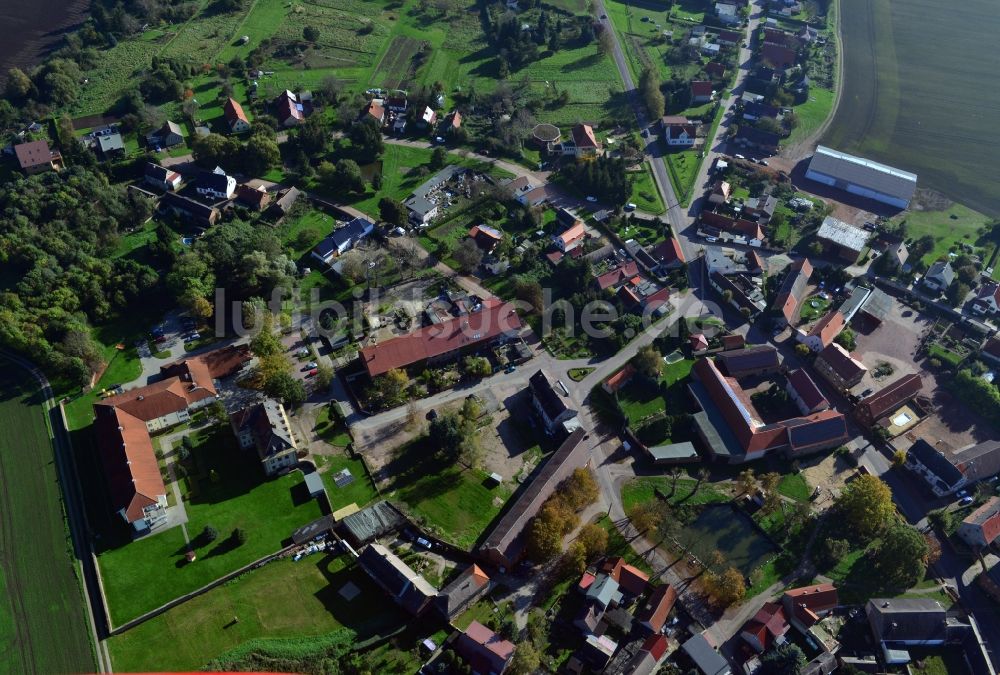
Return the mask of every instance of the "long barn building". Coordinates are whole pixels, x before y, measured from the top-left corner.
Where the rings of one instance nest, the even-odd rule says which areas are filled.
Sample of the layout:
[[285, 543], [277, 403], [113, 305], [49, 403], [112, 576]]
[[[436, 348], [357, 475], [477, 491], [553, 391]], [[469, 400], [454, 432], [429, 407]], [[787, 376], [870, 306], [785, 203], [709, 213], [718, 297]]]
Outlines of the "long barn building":
[[817, 182], [843, 190], [849, 193], [903, 209], [907, 208], [917, 187], [917, 175], [867, 159], [851, 155], [822, 146], [818, 146], [810, 162], [806, 173], [806, 177]]

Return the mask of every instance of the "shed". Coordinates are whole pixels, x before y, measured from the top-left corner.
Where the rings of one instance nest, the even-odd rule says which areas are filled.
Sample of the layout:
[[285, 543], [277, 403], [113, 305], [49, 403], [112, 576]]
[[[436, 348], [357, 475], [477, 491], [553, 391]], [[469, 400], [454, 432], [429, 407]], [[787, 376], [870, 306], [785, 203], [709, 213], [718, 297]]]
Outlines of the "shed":
[[314, 498], [324, 493], [324, 488], [321, 476], [316, 471], [311, 473], [306, 473], [304, 477], [305, 479], [305, 484], [310, 496]]

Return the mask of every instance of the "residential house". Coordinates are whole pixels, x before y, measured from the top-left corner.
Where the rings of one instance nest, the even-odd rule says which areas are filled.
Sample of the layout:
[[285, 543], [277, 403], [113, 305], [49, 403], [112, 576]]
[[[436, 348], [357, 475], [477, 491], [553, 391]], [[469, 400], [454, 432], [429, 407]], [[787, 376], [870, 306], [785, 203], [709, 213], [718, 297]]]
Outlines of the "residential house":
[[949, 619], [947, 610], [934, 598], [873, 598], [866, 604], [866, 615], [876, 642], [880, 645], [883, 657], [887, 665], [901, 665], [909, 662], [910, 657], [906, 647], [925, 647], [940, 646], [960, 639], [969, 627], [953, 619]]
[[463, 117], [459, 111], [455, 110], [446, 115], [441, 125], [441, 132], [447, 134], [456, 131], [461, 128]]
[[894, 301], [892, 297], [878, 288], [873, 288], [859, 309], [860, 314], [876, 325], [881, 324], [888, 315], [892, 308]]
[[485, 675], [502, 675], [513, 657], [516, 647], [514, 643], [504, 639], [474, 619], [465, 630], [460, 633], [453, 645], [454, 649], [469, 665], [474, 673]]
[[669, 644], [667, 637], [663, 635], [650, 635], [643, 643], [641, 647], [625, 665], [622, 675], [651, 675], [657, 671], [666, 657]]
[[715, 80], [722, 80], [725, 78], [727, 71], [726, 66], [722, 63], [711, 61], [703, 67], [708, 76]]
[[495, 299], [484, 300], [479, 310], [436, 324], [423, 327], [412, 332], [359, 349], [359, 358], [369, 377], [375, 377], [394, 369], [402, 369], [424, 364], [431, 365], [453, 359], [469, 351], [502, 339], [516, 335], [521, 328], [521, 323], [512, 305]]
[[420, 127], [426, 129], [431, 127], [437, 123], [437, 113], [433, 109], [426, 105], [424, 110], [421, 114], [418, 124]]
[[529, 388], [531, 395], [532, 404], [542, 421], [547, 434], [554, 435], [561, 427], [575, 418], [578, 413], [566, 404], [566, 400], [556, 392], [548, 378], [543, 371], [539, 370], [529, 378]]
[[628, 283], [638, 275], [638, 266], [636, 262], [632, 260], [618, 266], [594, 278], [594, 285], [600, 290], [617, 289], [624, 284]]
[[810, 328], [807, 332], [800, 329], [796, 329], [796, 337], [797, 341], [808, 346], [813, 353], [817, 353], [829, 346], [845, 327], [846, 323], [843, 314], [838, 310], [832, 310], [826, 314]]
[[572, 128], [570, 136], [572, 140], [563, 142], [563, 154], [572, 155], [578, 160], [590, 160], [595, 159], [602, 153], [602, 146], [597, 140], [592, 127], [585, 124], [577, 124]]
[[619, 556], [604, 561], [600, 568], [602, 572], [607, 574], [616, 581], [623, 592], [635, 597], [642, 595], [645, 591], [649, 581], [649, 576], [634, 566], [627, 563]]
[[736, 4], [723, 2], [715, 2], [715, 8], [716, 14], [721, 23], [728, 25], [736, 25], [740, 24], [742, 20], [739, 13], [739, 8]]
[[160, 128], [146, 135], [147, 144], [151, 147], [168, 148], [174, 147], [181, 145], [185, 142], [182, 127], [177, 123], [167, 120]]
[[677, 599], [676, 589], [667, 583], [655, 588], [646, 601], [636, 613], [636, 618], [642, 627], [654, 634], [658, 634], [666, 624], [669, 615]]
[[821, 583], [788, 590], [783, 594], [781, 599], [785, 615], [792, 625], [805, 634], [818, 622], [839, 606], [839, 598], [838, 593], [834, 585], [829, 583]]
[[758, 653], [762, 653], [785, 642], [784, 637], [790, 627], [782, 604], [774, 602], [767, 602], [761, 608], [743, 627], [740, 634], [742, 639], [746, 642]]
[[573, 624], [585, 633], [596, 634], [607, 610], [622, 604], [623, 596], [617, 581], [608, 574], [602, 573], [595, 576], [591, 582], [585, 586], [581, 584], [577, 586], [584, 592], [584, 601]]
[[373, 99], [366, 104], [362, 110], [361, 115], [361, 119], [371, 119], [375, 121], [379, 127], [384, 125], [386, 116], [386, 112], [381, 99]]
[[778, 108], [754, 101], [744, 104], [742, 114], [743, 119], [752, 122], [767, 118], [768, 119], [777, 119], [781, 113]]
[[500, 231], [495, 228], [485, 225], [475, 225], [469, 231], [469, 236], [485, 254], [492, 253], [496, 247], [502, 241], [503, 235]]
[[379, 586], [403, 609], [414, 616], [420, 615], [428, 606], [436, 595], [438, 591], [420, 575], [413, 570], [386, 547], [377, 543], [372, 543], [363, 549], [358, 559], [358, 563], [375, 583]]
[[97, 149], [104, 160], [109, 161], [126, 158], [127, 152], [123, 139], [120, 133], [114, 132], [112, 133], [107, 133], [97, 136], [96, 141]]
[[958, 527], [957, 535], [974, 550], [982, 549], [992, 544], [1000, 535], [1000, 498], [994, 496], [990, 498], [983, 504], [965, 518]]
[[718, 205], [728, 203], [732, 195], [732, 191], [730, 183], [723, 181], [717, 181], [713, 186], [709, 194], [708, 199], [709, 203]]
[[733, 30], [719, 30], [716, 40], [721, 43], [727, 45], [736, 45], [741, 44], [744, 40], [744, 36], [741, 32]]
[[732, 675], [733, 671], [728, 661], [706, 637], [706, 633], [702, 632], [693, 636], [681, 645], [681, 650], [695, 667], [701, 675]]
[[695, 333], [690, 335], [689, 336], [689, 344], [693, 353], [697, 353], [707, 351], [710, 345], [706, 336], [702, 333]]
[[217, 208], [172, 192], [166, 192], [160, 200], [160, 208], [177, 216], [194, 222], [204, 227], [214, 226], [222, 215]]
[[987, 361], [995, 365], [1000, 365], [1000, 337], [994, 336], [987, 339], [983, 344], [980, 352], [980, 356]]
[[808, 287], [808, 281], [812, 274], [813, 268], [808, 259], [801, 259], [792, 263], [779, 289], [775, 302], [771, 309], [780, 314], [779, 319], [789, 326], [798, 323], [801, 304], [805, 298]]
[[700, 45], [700, 51], [702, 55], [711, 59], [718, 58], [721, 52], [721, 47], [718, 43], [706, 42]]
[[580, 672], [584, 671], [595, 673], [603, 672], [608, 665], [612, 657], [620, 646], [608, 634], [598, 635], [587, 632], [577, 652], [571, 658], [567, 666], [571, 671]]
[[922, 380], [919, 375], [911, 374], [900, 378], [859, 402], [855, 409], [855, 415], [862, 424], [871, 426], [917, 396], [922, 389]]
[[58, 151], [51, 150], [47, 140], [38, 140], [19, 144], [14, 146], [14, 152], [21, 170], [30, 175], [51, 170], [60, 170], [62, 166], [62, 157]]
[[223, 107], [223, 114], [231, 133], [242, 133], [250, 130], [250, 123], [240, 103], [229, 97]]
[[591, 445], [583, 443], [586, 433], [581, 427], [570, 434], [539, 470], [533, 472], [527, 483], [518, 493], [515, 501], [504, 512], [478, 549], [479, 555], [492, 564], [509, 570], [522, 558], [524, 550], [523, 532], [526, 526], [561, 482], [575, 470], [586, 465], [590, 461]]
[[[755, 197], [747, 199], [743, 206], [743, 215], [748, 218], [757, 220], [760, 222], [766, 223], [770, 221], [778, 204], [777, 198], [771, 195], [766, 195], [761, 197]], [[756, 252], [750, 251], [753, 255], [760, 256]]]
[[714, 85], [711, 81], [697, 80], [690, 81], [690, 89], [691, 103], [694, 105], [706, 103], [712, 100], [714, 93]]
[[786, 390], [792, 400], [798, 407], [802, 415], [810, 415], [830, 408], [830, 404], [812, 379], [804, 369], [799, 368], [790, 372], [787, 377]]
[[861, 382], [868, 370], [864, 364], [851, 356], [849, 352], [837, 343], [832, 343], [818, 353], [814, 366], [819, 374], [840, 392], [844, 393]]
[[343, 516], [338, 516], [337, 529], [342, 537], [355, 548], [360, 548], [378, 539], [389, 536], [398, 532], [410, 524], [401, 512], [388, 501], [382, 500]]
[[722, 296], [725, 302], [728, 293], [728, 303], [745, 315], [748, 320], [752, 320], [756, 317], [767, 307], [762, 291], [748, 276], [738, 273], [726, 275], [717, 271], [712, 271], [709, 276], [709, 285]]
[[771, 374], [776, 372], [780, 369], [781, 363], [778, 350], [772, 345], [757, 345], [740, 350], [734, 350], [723, 352], [717, 355], [716, 360], [728, 377], [740, 379], [747, 376]]
[[232, 198], [236, 189], [236, 182], [235, 178], [226, 174], [222, 169], [217, 167], [213, 172], [202, 172], [197, 179], [195, 186], [196, 192], [202, 196], [218, 200], [227, 200]]
[[966, 446], [955, 452], [945, 452], [933, 446], [924, 439], [919, 439], [908, 449], [906, 461], [907, 468], [922, 477], [935, 495], [941, 497], [953, 494], [960, 489], [973, 485], [1000, 472], [1000, 441], [990, 440]]
[[426, 226], [439, 214], [439, 203], [447, 203], [446, 195], [442, 194], [446, 187], [455, 179], [460, 183], [464, 180], [468, 169], [455, 165], [449, 165], [439, 171], [415, 189], [412, 194], [404, 203], [408, 210], [410, 222], [418, 226]]
[[781, 44], [770, 42], [765, 42], [761, 49], [761, 61], [765, 64], [777, 70], [782, 71], [794, 66], [797, 60], [797, 52], [796, 50]]
[[909, 257], [909, 253], [904, 241], [901, 240], [897, 242], [890, 242], [884, 254], [893, 262], [896, 267], [902, 268], [906, 263]]
[[668, 146], [675, 147], [692, 147], [696, 144], [697, 136], [697, 126], [685, 117], [681, 116], [666, 116], [662, 118], [662, 124], [665, 140]]
[[776, 133], [748, 125], [740, 125], [734, 139], [737, 145], [756, 151], [771, 154], [775, 153], [779, 148], [781, 137]]
[[565, 253], [573, 249], [582, 243], [587, 235], [583, 221], [578, 221], [558, 235], [553, 238], [554, 243], [559, 250]]
[[634, 367], [629, 363], [623, 368], [612, 375], [601, 384], [604, 391], [610, 394], [614, 394], [629, 383], [636, 372]]
[[312, 257], [327, 265], [332, 265], [335, 258], [352, 249], [371, 234], [374, 230], [374, 222], [359, 216], [334, 231], [313, 248]]
[[445, 621], [450, 621], [463, 612], [477, 600], [489, 591], [492, 585], [490, 578], [478, 565], [472, 564], [467, 567], [451, 582], [440, 590], [434, 600], [434, 609]]
[[180, 186], [182, 178], [178, 172], [153, 163], [147, 163], [144, 172], [143, 180], [147, 184], [158, 189], [169, 191], [174, 191]]
[[395, 95], [387, 97], [385, 101], [385, 107], [391, 112], [398, 114], [407, 112], [408, 106], [408, 102], [405, 93], [401, 92], [397, 92]]
[[272, 104], [276, 118], [281, 126], [288, 127], [293, 127], [305, 122], [304, 105], [294, 93], [288, 90], [285, 90], [275, 98]]
[[274, 476], [298, 464], [297, 444], [293, 434], [284, 408], [278, 401], [268, 398], [263, 401], [252, 404], [230, 415], [230, 423], [242, 449], [255, 449], [267, 476]]
[[140, 535], [166, 523], [167, 496], [150, 435], [188, 421], [191, 413], [208, 405], [218, 398], [215, 379], [230, 375], [250, 359], [247, 347], [227, 347], [162, 366], [160, 370], [161, 379], [151, 384], [94, 402], [94, 430], [97, 446], [113, 509], [131, 526], [133, 534]]
[[981, 314], [997, 313], [1000, 312], [1000, 283], [994, 282], [990, 282], [983, 285], [977, 292], [972, 308], [974, 312]]
[[292, 208], [302, 193], [298, 188], [293, 186], [285, 189], [278, 193], [276, 198], [268, 210], [268, 216], [274, 220], [279, 221], [289, 214]]
[[825, 251], [849, 264], [855, 263], [866, 246], [869, 238], [868, 232], [863, 229], [852, 226], [831, 216], [827, 216], [823, 221], [817, 233], [817, 239], [823, 246]]
[[236, 194], [237, 201], [246, 206], [258, 212], [264, 211], [270, 203], [271, 199], [271, 195], [266, 190], [263, 185], [253, 188], [246, 184], [241, 184], [237, 187]]
[[685, 262], [684, 254], [679, 244], [675, 238], [671, 237], [654, 245], [648, 252], [657, 265], [651, 269], [652, 273], [661, 275], [670, 270], [677, 269], [683, 266]]

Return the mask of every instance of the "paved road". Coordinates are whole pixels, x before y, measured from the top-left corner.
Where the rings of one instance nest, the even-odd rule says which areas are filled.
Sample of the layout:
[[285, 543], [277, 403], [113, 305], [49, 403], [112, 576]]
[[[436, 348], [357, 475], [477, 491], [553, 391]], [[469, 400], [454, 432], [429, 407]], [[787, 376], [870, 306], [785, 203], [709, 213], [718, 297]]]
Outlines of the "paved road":
[[45, 397], [43, 406], [49, 416], [49, 424], [53, 437], [56, 463], [75, 555], [83, 578], [83, 587], [86, 597], [87, 617], [92, 639], [96, 648], [98, 672], [112, 673], [111, 661], [105, 640], [108, 630], [107, 618], [105, 614], [97, 567], [88, 530], [83, 497], [73, 458], [72, 446], [61, 420], [60, 412], [54, 401], [50, 384], [44, 374], [32, 363], [11, 353], [0, 350], [0, 355], [29, 371], [30, 375], [37, 381]]

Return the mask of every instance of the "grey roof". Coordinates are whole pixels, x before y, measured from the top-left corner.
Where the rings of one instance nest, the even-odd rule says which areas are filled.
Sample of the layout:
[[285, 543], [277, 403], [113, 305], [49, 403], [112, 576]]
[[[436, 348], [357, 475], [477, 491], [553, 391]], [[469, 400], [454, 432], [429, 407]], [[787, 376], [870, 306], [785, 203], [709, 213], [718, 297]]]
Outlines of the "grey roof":
[[694, 423], [700, 434], [715, 456], [724, 457], [741, 456], [746, 453], [719, 408], [715, 404], [708, 392], [700, 382], [693, 381], [689, 384], [689, 388], [703, 409], [693, 415]]
[[307, 490], [310, 495], [315, 495], [324, 491], [324, 487], [322, 479], [318, 472], [313, 471], [304, 475], [304, 480]]
[[722, 274], [728, 274], [747, 271], [747, 267], [744, 261], [738, 261], [734, 255], [727, 255], [727, 251], [719, 247], [706, 246], [705, 251], [704, 260], [708, 270], [711, 272], [718, 272]]
[[769, 368], [777, 368], [780, 364], [779, 355], [777, 349], [771, 345], [758, 345], [739, 350], [734, 350], [720, 353], [716, 357], [725, 372], [732, 377], [738, 377], [740, 373]]
[[944, 285], [950, 285], [954, 279], [955, 275], [953, 268], [948, 261], [935, 261], [930, 267], [925, 275], [925, 278], [931, 278], [940, 279]]
[[214, 191], [220, 193], [224, 193], [228, 192], [229, 186], [228, 182], [229, 178], [225, 173], [209, 172], [205, 171], [198, 176], [197, 185]]
[[788, 429], [789, 442], [793, 450], [804, 450], [816, 445], [829, 444], [842, 440], [846, 441], [849, 436], [847, 431], [846, 420], [842, 414], [828, 419], [816, 421], [811, 421], [806, 418], [802, 418], [786, 421], [785, 425]]
[[680, 647], [704, 675], [726, 675], [732, 672], [731, 667], [726, 659], [710, 645], [706, 638], [701, 633], [692, 637]]
[[808, 170], [861, 186], [908, 201], [913, 197], [917, 183], [917, 175], [867, 159], [840, 152], [821, 145], [817, 147], [815, 154], [810, 161]]
[[850, 297], [840, 306], [839, 310], [844, 317], [845, 322], [849, 322], [869, 297], [872, 290], [862, 286], [858, 286], [852, 290]]
[[596, 580], [588, 587], [586, 594], [586, 598], [597, 603], [602, 607], [606, 608], [621, 597], [618, 582], [610, 576], [602, 573], [598, 575]]
[[652, 447], [648, 451], [654, 460], [674, 460], [697, 459], [698, 455], [691, 441], [671, 444]]
[[543, 371], [539, 370], [529, 379], [529, 386], [532, 393], [548, 417], [553, 420], [568, 409], [564, 399], [555, 392], [551, 383]]
[[125, 148], [122, 136], [118, 133], [99, 136], [97, 140], [102, 153], [108, 153], [109, 151], [120, 150], [124, 150]]
[[160, 127], [159, 133], [165, 136], [169, 133], [171, 133], [183, 136], [183, 132], [181, 126], [173, 121], [167, 120], [161, 128]]
[[928, 598], [873, 598], [867, 604], [866, 611], [872, 630], [878, 640], [886, 642], [913, 641], [933, 641], [946, 639], [948, 626], [946, 610], [939, 601]]
[[281, 404], [272, 399], [267, 399], [261, 402], [255, 403], [234, 413], [230, 417], [230, 421], [236, 433], [249, 432], [259, 453], [262, 458], [274, 455], [297, 446], [286, 423]]
[[298, 188], [292, 186], [283, 191], [272, 206], [272, 208], [283, 213], [287, 213], [302, 193]]
[[449, 165], [442, 169], [429, 179], [415, 189], [412, 194], [404, 203], [407, 208], [422, 215], [433, 209], [436, 205], [429, 200], [429, 196], [456, 175], [466, 171], [464, 167]]
[[405, 525], [406, 520], [398, 510], [386, 501], [380, 501], [342, 519], [339, 526], [357, 542], [364, 543], [399, 529]]
[[144, 175], [160, 182], [166, 182], [171, 173], [175, 173], [174, 171], [160, 165], [152, 163], [147, 163], [145, 168]]
[[384, 546], [374, 543], [365, 548], [359, 556], [358, 562], [374, 581], [390, 594], [399, 605], [412, 614], [418, 614], [437, 592], [435, 588]]
[[827, 215], [817, 233], [817, 238], [832, 242], [841, 247], [860, 252], [867, 243], [869, 236], [866, 231]]
[[888, 315], [893, 303], [892, 297], [881, 290], [875, 287], [861, 307], [861, 311], [880, 321]]
[[351, 248], [361, 240], [372, 232], [374, 224], [366, 218], [356, 217], [347, 224], [333, 232], [314, 247], [314, 253], [324, 258], [328, 257], [343, 247]]
[[950, 489], [963, 479], [963, 474], [943, 454], [924, 439], [919, 439], [908, 449], [908, 456], [917, 461], [933, 474], [943, 488]]
[[[446, 586], [441, 589], [435, 599], [435, 608], [446, 618], [450, 619], [460, 612], [482, 593], [489, 588], [490, 582], [488, 578], [482, 579], [486, 576], [476, 565], [469, 565], [462, 573]], [[477, 575], [478, 571], [482, 576]]]
[[969, 480], [975, 481], [991, 476], [1000, 472], [1000, 441], [994, 440], [989, 440], [980, 443], [964, 447], [951, 456], [951, 461], [958, 466], [964, 466], [966, 475]]

